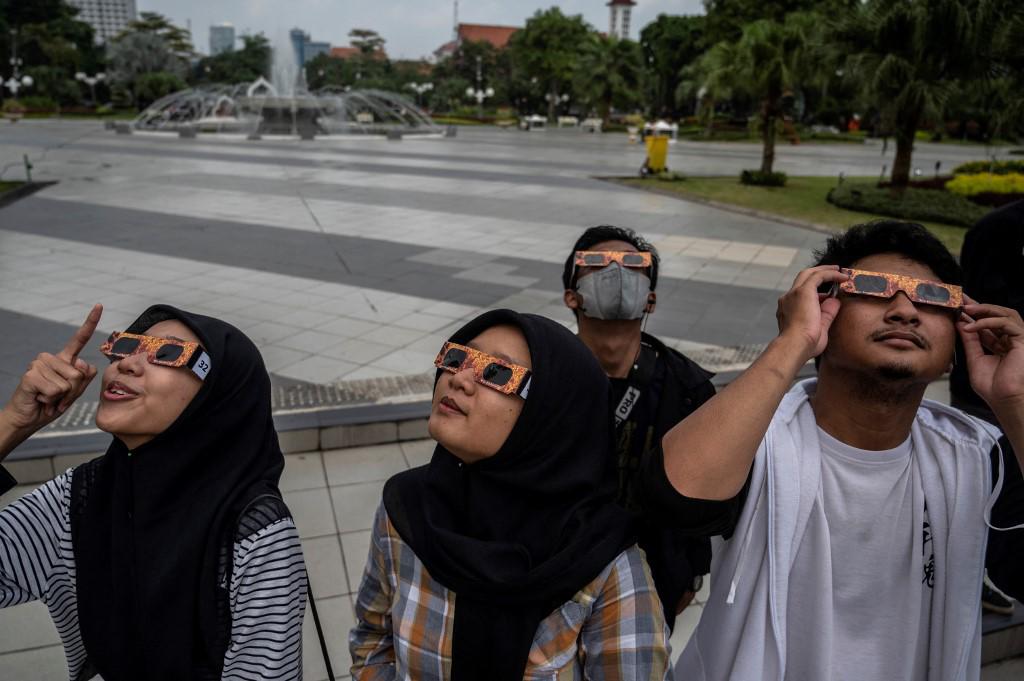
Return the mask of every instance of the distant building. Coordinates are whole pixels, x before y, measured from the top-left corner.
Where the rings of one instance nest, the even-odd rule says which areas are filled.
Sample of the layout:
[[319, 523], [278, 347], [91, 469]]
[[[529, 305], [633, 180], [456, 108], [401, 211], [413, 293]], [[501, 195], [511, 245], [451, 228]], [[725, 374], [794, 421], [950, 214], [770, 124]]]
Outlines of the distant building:
[[233, 51], [235, 46], [235, 30], [232, 24], [228, 23], [224, 23], [216, 26], [211, 26], [209, 30], [209, 40], [210, 56], [215, 56], [227, 52]]
[[454, 40], [443, 45], [434, 52], [434, 56], [439, 60], [452, 56], [462, 43], [469, 41], [487, 42], [498, 49], [503, 49], [508, 43], [512, 35], [521, 28], [512, 26], [473, 24], [459, 23], [456, 28]]
[[77, 19], [90, 25], [94, 29], [97, 42], [107, 42], [120, 33], [127, 27], [128, 23], [136, 19], [136, 5], [135, 0], [68, 0], [70, 4], [80, 10]]
[[296, 59], [296, 63], [300, 65], [304, 65], [317, 56], [321, 54], [329, 54], [331, 50], [331, 46], [329, 42], [312, 41], [310, 35], [301, 29], [297, 28], [293, 28], [289, 33]]
[[634, 0], [609, 0], [608, 5], [610, 12], [610, 21], [609, 36], [621, 39], [628, 39], [630, 34], [631, 8], [637, 4]]
[[[359, 56], [361, 51], [358, 47], [350, 46], [345, 47], [333, 47], [330, 49], [329, 56], [340, 59], [348, 59]], [[381, 49], [368, 54], [368, 57], [375, 60], [387, 60], [387, 54], [385, 50]]]

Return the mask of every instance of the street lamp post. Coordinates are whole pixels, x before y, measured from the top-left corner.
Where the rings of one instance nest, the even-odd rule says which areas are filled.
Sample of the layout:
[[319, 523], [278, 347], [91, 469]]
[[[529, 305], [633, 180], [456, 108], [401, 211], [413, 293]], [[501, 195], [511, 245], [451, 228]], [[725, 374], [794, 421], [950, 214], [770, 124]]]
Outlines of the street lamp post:
[[19, 68], [23, 62], [17, 55], [17, 29], [10, 29], [11, 43], [11, 55], [9, 62], [12, 68], [12, 75], [3, 85], [7, 87], [15, 98], [19, 89], [23, 87], [30, 87], [34, 82], [31, 76], [26, 75], [19, 77]]
[[75, 76], [76, 80], [84, 83], [90, 87], [92, 103], [94, 107], [97, 103], [95, 92], [95, 86], [106, 78], [106, 74], [102, 72], [97, 73], [93, 76], [89, 76], [83, 72], [77, 72]]
[[556, 111], [556, 107], [561, 104], [568, 102], [571, 97], [567, 94], [560, 95], [554, 92], [550, 92], [545, 95], [545, 100], [549, 103], [552, 112]]
[[421, 98], [424, 93], [431, 91], [434, 87], [433, 83], [428, 82], [422, 83], [416, 83], [412, 82], [407, 84], [406, 87], [414, 91], [417, 97], [417, 105], [422, 106]]
[[491, 87], [484, 89], [482, 86], [482, 57], [478, 55], [476, 58], [476, 88], [471, 87], [467, 88], [466, 93], [467, 97], [476, 99], [478, 106], [478, 118], [483, 119], [483, 100], [494, 96], [495, 92]]

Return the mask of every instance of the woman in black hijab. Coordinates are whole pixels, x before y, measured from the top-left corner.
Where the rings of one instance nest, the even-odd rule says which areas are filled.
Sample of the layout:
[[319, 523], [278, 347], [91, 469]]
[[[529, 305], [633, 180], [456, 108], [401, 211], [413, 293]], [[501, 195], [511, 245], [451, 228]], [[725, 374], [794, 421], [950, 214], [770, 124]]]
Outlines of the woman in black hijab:
[[388, 480], [374, 525], [370, 554], [356, 604], [357, 625], [350, 634], [353, 679], [402, 678], [465, 681], [517, 681], [524, 678], [664, 679], [669, 674], [667, 632], [656, 592], [626, 514], [613, 504], [614, 480], [605, 462], [611, 461], [607, 379], [589, 350], [563, 326], [538, 316], [498, 310], [481, 315], [454, 334], [438, 356], [438, 372], [428, 430], [438, 443], [430, 463]]
[[[50, 610], [64, 645], [72, 681], [100, 675], [107, 681], [197, 680], [228, 678], [301, 678], [301, 629], [306, 593], [306, 576], [297, 531], [277, 488], [284, 462], [271, 417], [269, 378], [255, 345], [236, 328], [219, 320], [160, 305], [150, 308], [122, 334], [112, 336], [102, 349], [112, 361], [103, 374], [97, 425], [115, 436], [104, 456], [70, 470], [0, 512], [0, 607], [41, 598]], [[65, 349], [56, 355], [39, 355], [0, 417], [0, 458], [17, 442], [60, 415], [97, 372], [77, 357], [97, 325], [99, 305]]]

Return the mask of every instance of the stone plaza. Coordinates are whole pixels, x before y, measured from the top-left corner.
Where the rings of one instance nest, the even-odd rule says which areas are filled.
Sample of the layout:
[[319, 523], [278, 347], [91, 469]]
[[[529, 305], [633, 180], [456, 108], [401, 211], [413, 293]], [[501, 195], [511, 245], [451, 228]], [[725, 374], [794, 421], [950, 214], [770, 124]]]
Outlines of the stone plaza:
[[[358, 408], [363, 416], [332, 424], [308, 422], [281, 435], [287, 458], [282, 490], [299, 528], [336, 675], [348, 676], [347, 632], [383, 481], [396, 472], [428, 461], [432, 451], [423, 420], [436, 351], [451, 332], [484, 309], [503, 307], [546, 315], [571, 326], [572, 316], [562, 303], [561, 267], [578, 234], [589, 225], [611, 224], [635, 228], [657, 246], [663, 258], [656, 311], [646, 329], [726, 378], [743, 368], [776, 332], [776, 301], [828, 234], [614, 184], [600, 178], [636, 175], [645, 153], [622, 135], [589, 135], [574, 131], [525, 132], [463, 127], [455, 137], [313, 141], [212, 139], [140, 134], [118, 135], [93, 121], [24, 121], [0, 130], [0, 180], [22, 179], [22, 156], [30, 160], [34, 181], [55, 183], [0, 209], [0, 321], [9, 338], [0, 351], [0, 392], [5, 400], [36, 353], [59, 350], [95, 301], [106, 306], [98, 334], [84, 358], [98, 364], [100, 338], [129, 324], [143, 309], [158, 301], [226, 319], [258, 343], [275, 386], [278, 412], [285, 418], [290, 399], [329, 387], [333, 411]], [[44, 607], [34, 603], [0, 611], [0, 679], [65, 679], [67, 674], [58, 638]], [[1, 499], [4, 504], [103, 449], [90, 429], [94, 390], [51, 431], [31, 459], [12, 457], [10, 468], [23, 484]], [[779, 150], [778, 169], [797, 175], [875, 175], [890, 158], [877, 145], [808, 145]], [[758, 164], [758, 145], [678, 143], [670, 150], [670, 166], [687, 174], [730, 175]], [[947, 167], [983, 156], [978, 148], [921, 144], [914, 164]], [[303, 635], [306, 679], [327, 678], [309, 614]], [[700, 601], [685, 612], [672, 639], [676, 654], [700, 617]], [[984, 677], [992, 681], [1021, 673], [1003, 665], [987, 668]], [[46, 448], [63, 437], [72, 444]]]

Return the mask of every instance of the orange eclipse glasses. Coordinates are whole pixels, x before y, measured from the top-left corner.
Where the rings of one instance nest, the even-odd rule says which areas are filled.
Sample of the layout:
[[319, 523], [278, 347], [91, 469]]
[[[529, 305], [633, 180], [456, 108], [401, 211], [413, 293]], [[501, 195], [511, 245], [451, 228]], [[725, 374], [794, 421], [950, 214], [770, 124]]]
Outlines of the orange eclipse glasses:
[[962, 308], [963, 302], [962, 287], [945, 283], [921, 279], [904, 275], [866, 271], [857, 269], [842, 268], [841, 271], [850, 275], [850, 279], [832, 287], [832, 295], [841, 291], [846, 293], [883, 298], [891, 298], [901, 291], [914, 303], [932, 305], [954, 309]]
[[476, 382], [507, 395], [514, 395], [526, 400], [531, 382], [532, 372], [527, 368], [461, 344], [446, 341], [434, 361], [435, 367], [454, 374], [468, 367], [472, 369]]
[[614, 251], [576, 251], [574, 264], [578, 267], [603, 267], [617, 261], [623, 267], [644, 268], [652, 266], [652, 254], [648, 252]]
[[185, 367], [191, 369], [201, 380], [205, 380], [211, 368], [211, 361], [208, 354], [198, 342], [187, 341], [114, 331], [100, 347], [100, 352], [113, 361], [138, 354], [145, 354], [149, 364], [178, 368]]

